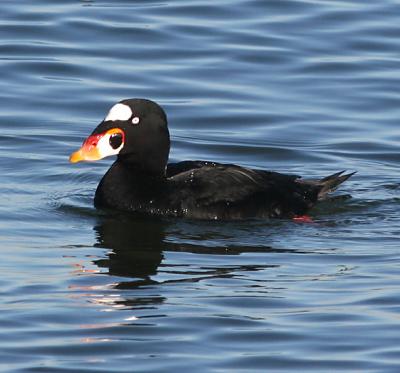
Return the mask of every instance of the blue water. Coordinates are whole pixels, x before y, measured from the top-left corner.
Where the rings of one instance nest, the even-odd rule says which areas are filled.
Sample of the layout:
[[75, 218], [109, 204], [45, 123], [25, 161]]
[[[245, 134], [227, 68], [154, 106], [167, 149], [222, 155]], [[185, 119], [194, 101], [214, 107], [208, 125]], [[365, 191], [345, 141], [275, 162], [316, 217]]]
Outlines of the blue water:
[[[189, 372], [310, 371], [398, 372], [400, 368], [400, 255], [399, 251], [400, 71], [400, 1], [367, 2], [360, 0], [204, 0], [132, 1], [2, 0], [0, 4], [0, 272], [0, 370], [7, 372]], [[342, 186], [341, 193], [352, 197], [319, 207], [312, 212], [315, 224], [300, 224], [287, 221], [202, 222], [167, 219], [138, 219], [128, 215], [99, 213], [91, 206], [95, 188], [112, 161], [108, 159], [92, 164], [69, 165], [68, 158], [116, 101], [132, 97], [150, 98], [161, 104], [168, 113], [172, 142], [171, 160], [205, 159], [316, 177], [345, 169], [359, 172]]]

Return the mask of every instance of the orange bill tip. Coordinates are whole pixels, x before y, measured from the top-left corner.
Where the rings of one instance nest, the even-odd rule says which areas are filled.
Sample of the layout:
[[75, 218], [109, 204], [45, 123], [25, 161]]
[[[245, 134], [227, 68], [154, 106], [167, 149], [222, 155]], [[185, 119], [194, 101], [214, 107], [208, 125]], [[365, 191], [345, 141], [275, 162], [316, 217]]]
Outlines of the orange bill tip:
[[84, 157], [81, 149], [79, 149], [79, 150], [71, 154], [69, 158], [69, 162], [72, 163], [76, 163], [84, 160]]
[[82, 161], [95, 161], [101, 159], [102, 157], [99, 152], [97, 148], [90, 148], [84, 145], [77, 151], [71, 154], [69, 160], [72, 163], [76, 163]]
[[102, 158], [98, 148], [97, 147], [99, 141], [105, 134], [99, 134], [97, 135], [92, 135], [87, 138], [84, 142], [81, 148], [77, 151], [71, 154], [69, 161], [72, 163], [76, 163], [82, 161], [93, 161], [98, 160]]

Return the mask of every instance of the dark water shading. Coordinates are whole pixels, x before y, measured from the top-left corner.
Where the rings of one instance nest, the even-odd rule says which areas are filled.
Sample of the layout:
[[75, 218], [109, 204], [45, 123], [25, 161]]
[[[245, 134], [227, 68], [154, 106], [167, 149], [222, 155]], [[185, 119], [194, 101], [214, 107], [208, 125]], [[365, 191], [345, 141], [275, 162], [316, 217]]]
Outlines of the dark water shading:
[[[365, 2], [360, 0], [198, 1], [62, 0], [0, 1], [0, 191], [1, 293], [0, 317], [0, 370], [7, 372], [193, 372], [310, 371], [399, 372], [400, 362], [399, 154], [400, 80], [400, 14], [398, 1]], [[343, 196], [312, 211], [314, 223], [307, 224], [279, 221], [214, 222], [148, 218], [95, 210], [92, 206], [93, 191], [112, 160], [72, 166], [67, 163], [68, 155], [80, 145], [114, 102], [127, 97], [145, 97], [158, 101], [168, 112], [173, 145], [171, 160], [205, 159], [316, 177], [346, 169], [359, 171], [340, 189]]]

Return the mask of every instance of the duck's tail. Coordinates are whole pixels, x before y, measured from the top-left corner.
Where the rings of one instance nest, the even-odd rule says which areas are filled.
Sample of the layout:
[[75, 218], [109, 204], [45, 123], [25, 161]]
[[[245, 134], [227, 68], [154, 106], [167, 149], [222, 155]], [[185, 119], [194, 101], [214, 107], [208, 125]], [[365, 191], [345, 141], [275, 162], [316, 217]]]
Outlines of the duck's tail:
[[357, 172], [347, 173], [349, 174], [344, 174], [345, 171], [342, 171], [335, 173], [319, 180], [315, 183], [321, 187], [320, 191], [318, 193], [318, 200], [322, 200], [326, 199], [328, 194], [336, 190], [340, 184], [341, 184], [351, 177], [351, 176], [355, 174]]
[[319, 201], [328, 199], [329, 194], [334, 191], [345, 181], [357, 172], [347, 173], [349, 174], [344, 174], [345, 171], [341, 171], [320, 179], [298, 179], [297, 182], [313, 186], [317, 188], [317, 198]]

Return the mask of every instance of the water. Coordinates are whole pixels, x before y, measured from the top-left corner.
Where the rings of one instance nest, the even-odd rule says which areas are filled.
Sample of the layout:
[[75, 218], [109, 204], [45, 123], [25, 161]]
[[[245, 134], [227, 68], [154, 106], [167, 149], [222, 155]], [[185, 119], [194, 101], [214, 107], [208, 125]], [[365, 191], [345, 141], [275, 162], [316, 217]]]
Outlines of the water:
[[[399, 175], [400, 59], [400, 1], [369, 2], [352, 0], [128, 1], [2, 0], [0, 6], [0, 163], [0, 237], [1, 243], [0, 368], [7, 372], [169, 372], [328, 371], [400, 371], [400, 335]], [[344, 169], [359, 172], [340, 189], [342, 193], [354, 196], [313, 210], [314, 225], [282, 221], [205, 222], [135, 218], [128, 215], [98, 213], [92, 206], [93, 191], [111, 162], [110, 158], [94, 164], [69, 165], [68, 158], [117, 100], [140, 96], [158, 101], [168, 112], [173, 145], [171, 160], [202, 159], [239, 164], [316, 177]]]

